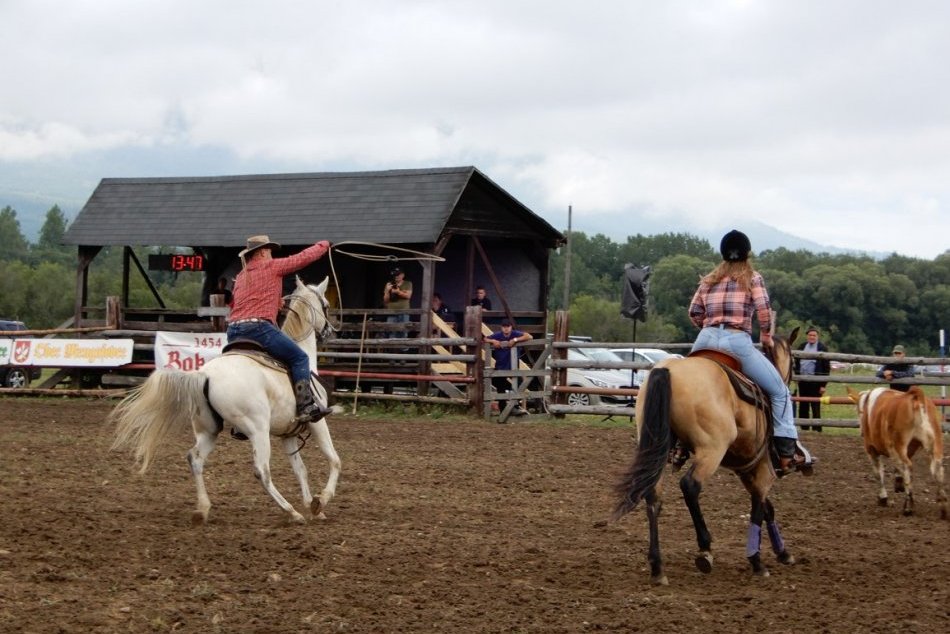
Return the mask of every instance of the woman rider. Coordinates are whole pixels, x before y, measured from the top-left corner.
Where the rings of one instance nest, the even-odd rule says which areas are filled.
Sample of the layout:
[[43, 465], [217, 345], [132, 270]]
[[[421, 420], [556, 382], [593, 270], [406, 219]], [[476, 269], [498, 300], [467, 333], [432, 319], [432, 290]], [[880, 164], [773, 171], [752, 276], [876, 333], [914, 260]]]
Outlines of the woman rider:
[[782, 476], [810, 464], [815, 461], [798, 440], [789, 389], [772, 363], [754, 347], [751, 336], [753, 313], [757, 319], [760, 331], [760, 341], [763, 347], [772, 346], [770, 300], [761, 274], [754, 270], [750, 262], [751, 246], [749, 238], [742, 232], [733, 229], [722, 238], [720, 249], [723, 261], [702, 279], [689, 308], [690, 320], [701, 329], [692, 349], [714, 348], [730, 353], [740, 361], [743, 372], [764, 390], [771, 402], [774, 442], [780, 461], [778, 475]]

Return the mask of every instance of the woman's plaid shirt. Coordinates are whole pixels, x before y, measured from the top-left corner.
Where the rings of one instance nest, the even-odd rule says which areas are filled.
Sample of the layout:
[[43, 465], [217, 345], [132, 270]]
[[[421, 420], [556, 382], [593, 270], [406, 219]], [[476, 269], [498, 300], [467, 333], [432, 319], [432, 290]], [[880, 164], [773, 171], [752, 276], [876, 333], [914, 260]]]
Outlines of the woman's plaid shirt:
[[762, 332], [770, 332], [771, 308], [768, 294], [762, 275], [757, 272], [752, 275], [750, 291], [741, 290], [734, 279], [726, 278], [713, 285], [702, 282], [693, 297], [689, 311], [689, 316], [694, 325], [701, 328], [720, 325], [745, 331], [751, 334], [753, 313], [755, 314]]

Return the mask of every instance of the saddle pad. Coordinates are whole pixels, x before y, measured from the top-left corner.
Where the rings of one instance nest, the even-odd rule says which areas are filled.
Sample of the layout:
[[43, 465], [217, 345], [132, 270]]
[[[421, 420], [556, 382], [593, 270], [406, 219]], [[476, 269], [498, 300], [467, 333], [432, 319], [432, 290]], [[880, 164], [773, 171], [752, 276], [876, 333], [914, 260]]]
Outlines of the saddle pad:
[[263, 350], [258, 343], [250, 340], [235, 340], [227, 345], [224, 349], [223, 356], [236, 355], [247, 357], [266, 367], [282, 372], [289, 373], [289, 369], [287, 365], [272, 357]]
[[745, 375], [741, 373], [739, 360], [730, 353], [716, 349], [705, 348], [693, 351], [687, 356], [706, 358], [718, 363], [724, 370], [737, 395], [744, 401], [761, 408], [768, 401], [761, 388]]

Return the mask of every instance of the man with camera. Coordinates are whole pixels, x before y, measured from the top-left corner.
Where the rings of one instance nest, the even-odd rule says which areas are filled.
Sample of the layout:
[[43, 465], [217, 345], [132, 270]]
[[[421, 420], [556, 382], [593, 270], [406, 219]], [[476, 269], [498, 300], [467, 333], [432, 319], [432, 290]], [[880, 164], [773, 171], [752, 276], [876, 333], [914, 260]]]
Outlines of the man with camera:
[[[385, 286], [383, 296], [383, 307], [391, 310], [409, 310], [413, 288], [412, 282], [405, 279], [405, 275], [401, 268], [396, 267], [391, 270], [391, 279]], [[410, 316], [407, 312], [387, 316], [387, 323], [408, 323]], [[409, 336], [406, 330], [392, 332], [388, 335], [393, 338], [405, 338]]]

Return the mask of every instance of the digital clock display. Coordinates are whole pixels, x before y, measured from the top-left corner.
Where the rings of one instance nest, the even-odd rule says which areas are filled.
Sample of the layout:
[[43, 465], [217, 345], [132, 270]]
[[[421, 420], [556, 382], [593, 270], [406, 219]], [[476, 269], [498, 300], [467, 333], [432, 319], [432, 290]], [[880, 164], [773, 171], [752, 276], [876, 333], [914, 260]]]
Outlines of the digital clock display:
[[189, 255], [183, 254], [149, 254], [149, 270], [181, 272], [204, 271], [204, 257], [200, 255], [194, 254]]

